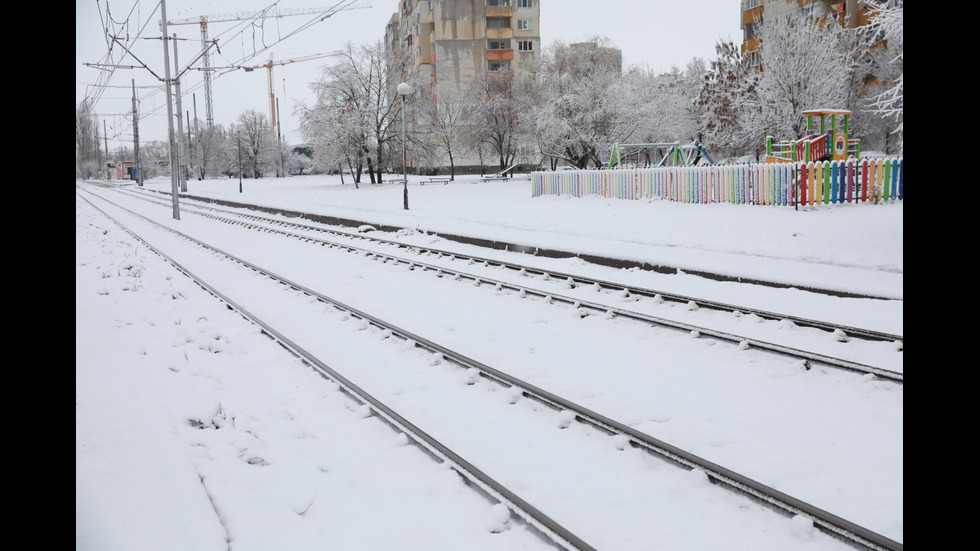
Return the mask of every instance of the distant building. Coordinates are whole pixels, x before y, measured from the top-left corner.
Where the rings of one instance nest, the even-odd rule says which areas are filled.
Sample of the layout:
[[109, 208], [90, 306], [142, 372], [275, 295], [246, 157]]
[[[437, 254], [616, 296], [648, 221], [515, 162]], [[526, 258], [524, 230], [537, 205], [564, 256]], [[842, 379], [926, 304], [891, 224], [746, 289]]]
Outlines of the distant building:
[[429, 82], [436, 85], [436, 93], [449, 90], [463, 92], [477, 75], [487, 71], [536, 70], [540, 61], [541, 46], [539, 0], [399, 0], [399, 9], [390, 19], [385, 31], [385, 43], [392, 52], [408, 53], [412, 66], [407, 68], [406, 73], [416, 70], [420, 74], [428, 76]]
[[[540, 63], [541, 48], [539, 0], [398, 0], [398, 12], [392, 15], [385, 29], [385, 44], [389, 51], [409, 59], [401, 78], [416, 74], [421, 82], [431, 84], [433, 98], [464, 95], [476, 77], [488, 72], [504, 74], [513, 71], [536, 71]], [[456, 161], [459, 172], [481, 171], [481, 161], [474, 154]], [[400, 81], [396, 75], [394, 84]]]

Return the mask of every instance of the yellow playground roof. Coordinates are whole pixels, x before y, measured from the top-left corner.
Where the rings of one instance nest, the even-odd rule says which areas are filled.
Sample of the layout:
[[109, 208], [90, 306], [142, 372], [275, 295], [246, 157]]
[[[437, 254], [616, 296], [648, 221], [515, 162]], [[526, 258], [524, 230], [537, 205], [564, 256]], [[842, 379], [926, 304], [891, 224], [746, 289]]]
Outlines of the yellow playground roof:
[[806, 116], [809, 115], [850, 115], [853, 113], [849, 110], [833, 109], [814, 109], [812, 110], [806, 110], [802, 113]]

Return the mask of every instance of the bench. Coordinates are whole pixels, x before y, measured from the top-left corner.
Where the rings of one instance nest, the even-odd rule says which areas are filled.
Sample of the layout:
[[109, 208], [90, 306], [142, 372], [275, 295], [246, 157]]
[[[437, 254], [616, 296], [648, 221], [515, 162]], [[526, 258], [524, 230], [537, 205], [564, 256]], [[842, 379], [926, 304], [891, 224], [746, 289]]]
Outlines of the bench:
[[425, 185], [426, 182], [431, 183], [436, 183], [440, 182], [444, 183], [444, 185], [448, 184], [451, 180], [451, 178], [447, 176], [437, 176], [431, 177], [420, 185]]
[[493, 175], [481, 177], [481, 181], [485, 182], [497, 180], [502, 181], [507, 181], [512, 178], [508, 176], [504, 176]]

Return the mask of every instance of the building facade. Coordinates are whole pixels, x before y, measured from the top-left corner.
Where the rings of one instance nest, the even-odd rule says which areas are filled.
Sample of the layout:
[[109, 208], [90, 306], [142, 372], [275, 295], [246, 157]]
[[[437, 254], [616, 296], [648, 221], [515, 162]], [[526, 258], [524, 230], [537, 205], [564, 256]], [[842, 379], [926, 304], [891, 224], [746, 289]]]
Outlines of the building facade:
[[[741, 0], [741, 27], [743, 34], [741, 49], [742, 55], [748, 57], [751, 66], [761, 68], [762, 62], [759, 52], [758, 28], [766, 18], [777, 18], [800, 12], [808, 13], [815, 18], [834, 16], [842, 26], [854, 28], [868, 24], [871, 8], [863, 0]], [[888, 5], [901, 6], [903, 0], [889, 0]]]
[[390, 19], [385, 31], [385, 43], [392, 52], [407, 55], [410, 66], [406, 67], [405, 76], [413, 72], [436, 86], [436, 93], [451, 91], [463, 93], [477, 75], [487, 71], [536, 70], [540, 60], [541, 45], [539, 0], [399, 0], [398, 10]]
[[[427, 92], [432, 98], [465, 97], [475, 79], [485, 73], [505, 75], [517, 71], [537, 71], [541, 57], [540, 19], [539, 0], [398, 0], [398, 9], [389, 20], [385, 30], [385, 45], [394, 58], [404, 60], [401, 74], [392, 76], [393, 86], [413, 76], [418, 84], [432, 86]], [[484, 161], [474, 153], [455, 159], [458, 172], [482, 172]], [[420, 167], [444, 172], [448, 165], [448, 159], [434, 167]], [[394, 88], [389, 92], [395, 96]]]

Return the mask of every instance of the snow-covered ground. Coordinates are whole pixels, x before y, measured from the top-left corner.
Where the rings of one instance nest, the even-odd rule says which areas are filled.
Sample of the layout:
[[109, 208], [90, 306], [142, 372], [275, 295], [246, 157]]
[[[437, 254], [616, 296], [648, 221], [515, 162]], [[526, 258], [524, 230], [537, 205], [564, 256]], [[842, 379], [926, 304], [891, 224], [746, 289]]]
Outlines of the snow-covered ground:
[[[334, 388], [76, 198], [76, 549], [533, 549], [546, 547], [522, 529], [508, 529], [505, 513], [466, 489], [454, 474], [406, 445], [384, 425], [370, 421]], [[409, 179], [409, 210], [403, 210], [402, 183], [341, 185], [338, 176], [252, 180], [224, 179], [188, 182], [189, 194], [248, 202], [405, 228], [398, 239], [441, 248], [466, 248], [439, 235], [467, 235], [530, 246], [628, 259], [679, 268], [873, 296], [881, 299], [845, 299], [790, 289], [712, 282], [689, 274], [668, 275], [630, 270], [597, 270], [605, 277], [679, 293], [824, 318], [902, 335], [903, 289], [902, 203], [792, 208], [737, 205], [687, 205], [654, 200], [626, 201], [599, 198], [531, 197], [528, 181], [480, 183], [476, 177], [462, 177], [447, 185], [421, 185], [422, 179]], [[867, 515], [887, 537], [902, 541], [902, 389], [870, 386], [858, 392], [876, 403], [891, 404], [880, 445], [892, 451], [890, 505]], [[776, 536], [756, 542], [752, 550], [785, 549], [785, 537], [804, 548], [826, 549], [827, 541], [799, 522], [776, 518], [771, 529]], [[532, 259], [557, 270], [592, 269], [581, 260]], [[146, 188], [169, 192], [169, 178], [148, 182]], [[720, 527], [713, 549], [730, 548]], [[669, 549], [686, 549], [684, 540], [664, 542]]]

